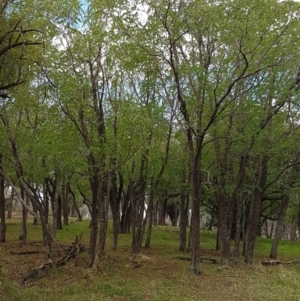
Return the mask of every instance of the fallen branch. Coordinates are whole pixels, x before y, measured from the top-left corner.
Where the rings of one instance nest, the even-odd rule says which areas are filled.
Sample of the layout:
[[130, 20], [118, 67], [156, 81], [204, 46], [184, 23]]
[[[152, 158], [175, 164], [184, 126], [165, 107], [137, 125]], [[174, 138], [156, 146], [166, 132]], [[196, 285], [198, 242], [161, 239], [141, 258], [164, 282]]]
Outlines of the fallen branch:
[[264, 265], [269, 265], [273, 266], [278, 265], [285, 265], [296, 264], [300, 264], [300, 261], [292, 261], [284, 262], [277, 260], [272, 260], [268, 261], [261, 261], [261, 264]]
[[18, 252], [10, 251], [10, 254], [15, 255], [25, 255], [34, 254], [43, 253], [45, 252], [37, 251], [28, 251]]
[[23, 277], [22, 282], [22, 284], [26, 285], [30, 280], [34, 281], [46, 276], [47, 272], [51, 269], [60, 267], [66, 265], [69, 260], [74, 259], [74, 266], [76, 266], [77, 259], [80, 252], [84, 251], [84, 247], [82, 243], [81, 244], [82, 233], [79, 238], [76, 234], [75, 240], [68, 248], [64, 254], [62, 250], [60, 251], [65, 255], [59, 258], [56, 262], [50, 261], [41, 265], [41, 266], [36, 269], [33, 269], [27, 276]]
[[278, 260], [271, 260], [267, 261], [261, 261], [261, 264], [264, 265], [272, 265], [270, 266], [281, 265], [282, 263], [282, 262]]
[[[213, 264], [220, 263], [220, 259], [215, 258], [201, 257], [200, 256], [200, 261], [204, 261], [204, 260], [212, 262]], [[191, 261], [189, 260], [191, 260], [190, 257], [183, 256], [179, 256], [178, 259], [183, 260]]]

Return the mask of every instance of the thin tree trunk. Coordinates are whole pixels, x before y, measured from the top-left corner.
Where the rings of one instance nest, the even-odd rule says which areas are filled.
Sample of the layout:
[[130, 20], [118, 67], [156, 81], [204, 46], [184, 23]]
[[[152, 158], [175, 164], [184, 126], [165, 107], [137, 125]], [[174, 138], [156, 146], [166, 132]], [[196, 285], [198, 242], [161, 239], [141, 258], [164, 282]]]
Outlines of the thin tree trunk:
[[151, 240], [152, 228], [153, 224], [153, 220], [154, 202], [154, 185], [152, 180], [150, 195], [150, 198], [147, 210], [149, 213], [149, 217], [148, 228], [147, 235], [145, 243], [145, 248], [149, 248], [150, 246]]
[[121, 223], [121, 227], [120, 232], [124, 234], [125, 233], [129, 233], [131, 224], [132, 209], [131, 202], [134, 193], [134, 189], [132, 180], [130, 180], [128, 185], [127, 189], [123, 202], [122, 210]]
[[97, 240], [98, 228], [98, 219], [99, 215], [98, 208], [98, 187], [99, 185], [97, 176], [94, 176], [92, 180], [91, 179], [92, 197], [91, 220], [90, 226], [91, 228], [91, 232], [89, 244], [89, 257], [87, 265], [88, 268], [92, 268], [95, 259], [96, 253]]
[[290, 202], [290, 198], [288, 195], [284, 195], [282, 198], [281, 208], [280, 209], [279, 216], [276, 227], [274, 237], [272, 244], [270, 253], [269, 257], [274, 259], [277, 258], [277, 250], [279, 243], [280, 240], [282, 236], [283, 232], [284, 219]]
[[45, 179], [43, 185], [43, 202], [44, 214], [46, 223], [48, 223], [49, 213], [49, 194], [50, 196], [49, 186], [47, 180], [48, 179]]
[[237, 206], [236, 211], [237, 209], [236, 216], [236, 230], [234, 243], [233, 258], [235, 263], [237, 263], [239, 259], [240, 249], [240, 241], [242, 228], [242, 224], [241, 219], [242, 221], [243, 203], [243, 198], [242, 191], [241, 191], [237, 193]]
[[[35, 215], [33, 218], [33, 225], [38, 225], [38, 220]], [[37, 215], [38, 211], [34, 203], [32, 203], [33, 210], [36, 215]]]
[[11, 190], [11, 195], [9, 199], [9, 201], [7, 205], [7, 218], [10, 219], [12, 218], [13, 202], [14, 200], [14, 192], [15, 191]]
[[82, 217], [80, 211], [76, 202], [76, 198], [74, 193], [71, 188], [70, 186], [69, 188], [69, 192], [71, 196], [71, 198], [73, 202], [73, 206], [76, 212], [78, 219], [79, 223], [80, 222], [82, 221]]
[[192, 178], [192, 186], [193, 194], [192, 205], [191, 228], [191, 257], [190, 268], [196, 275], [200, 275], [200, 194], [201, 180], [199, 176], [201, 171], [199, 164], [200, 161], [193, 157], [192, 162], [191, 170]]
[[0, 243], [1, 243], [5, 242], [6, 238], [6, 231], [5, 212], [5, 196], [4, 192], [5, 182], [3, 174], [3, 156], [4, 155], [0, 154]]
[[[24, 245], [26, 244], [27, 236], [27, 222], [28, 212], [24, 205], [22, 203], [22, 220], [21, 227], [20, 231], [19, 240], [22, 240], [22, 244]], [[24, 191], [21, 187], [21, 193], [22, 199], [24, 199], [27, 206], [29, 205], [29, 202], [27, 197], [25, 196]]]
[[[109, 183], [111, 183], [107, 185], [111, 187], [108, 190], [107, 194], [110, 194], [109, 198], [111, 210], [112, 211], [113, 223], [113, 244], [112, 249], [115, 250], [117, 249], [118, 235], [119, 235], [121, 226], [120, 221], [120, 210], [121, 196], [123, 189], [123, 178], [121, 175], [119, 178], [119, 188], [117, 192], [116, 175], [114, 172], [110, 175], [109, 179]], [[112, 168], [116, 168], [114, 162]]]
[[267, 168], [268, 160], [266, 156], [261, 159], [256, 161], [261, 165], [257, 167], [259, 170], [256, 174], [256, 178], [258, 179], [258, 183], [254, 190], [254, 195], [252, 201], [250, 205], [249, 215], [247, 223], [245, 242], [245, 263], [249, 264], [253, 264], [253, 257], [256, 238], [257, 233], [257, 229], [259, 225], [261, 206], [262, 197], [265, 187], [268, 173]]
[[66, 178], [66, 176], [63, 177], [62, 190], [61, 196], [62, 202], [63, 222], [63, 225], [67, 226], [69, 223], [68, 216], [69, 218], [69, 193], [70, 179], [67, 178], [67, 182], [65, 182]]
[[[179, 247], [179, 251], [186, 251], [187, 249], [187, 234], [188, 218], [189, 198], [188, 190], [187, 188], [188, 184], [184, 185], [182, 185], [181, 195], [180, 214], [180, 230]], [[187, 178], [185, 173], [183, 173], [183, 183], [187, 182]]]
[[159, 201], [158, 208], [158, 225], [165, 225], [166, 206], [167, 202], [167, 196], [166, 196], [161, 200]]
[[57, 218], [57, 230], [62, 229], [62, 199], [60, 195], [58, 196], [58, 200], [57, 204], [58, 202]]

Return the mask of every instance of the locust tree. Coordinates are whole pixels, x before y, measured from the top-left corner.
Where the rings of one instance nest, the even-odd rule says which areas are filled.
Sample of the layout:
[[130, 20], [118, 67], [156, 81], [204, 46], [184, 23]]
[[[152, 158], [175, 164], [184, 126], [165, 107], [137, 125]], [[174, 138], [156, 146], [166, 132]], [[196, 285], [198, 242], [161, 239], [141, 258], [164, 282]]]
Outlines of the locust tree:
[[[169, 84], [168, 89], [174, 91], [179, 110], [181, 127], [185, 134], [190, 166], [192, 195], [191, 205], [192, 209], [191, 232], [191, 268], [196, 274], [200, 274], [200, 247], [199, 242], [200, 232], [200, 191], [203, 180], [201, 176], [203, 147], [208, 144], [205, 140], [211, 133], [213, 126], [218, 125], [230, 110], [233, 104], [248, 100], [250, 96], [254, 97], [260, 86], [260, 79], [276, 67], [281, 66], [281, 73], [286, 63], [285, 58], [278, 58], [277, 53], [286, 53], [289, 47], [289, 37], [294, 33], [297, 24], [289, 7], [280, 5], [275, 1], [271, 2], [267, 11], [263, 1], [244, 1], [212, 2], [208, 3], [204, 1], [156, 2], [149, 1], [144, 3], [148, 9], [148, 17], [141, 31], [146, 38], [135, 40], [139, 48], [146, 49], [153, 59], [160, 62], [160, 72], [164, 81], [168, 80]], [[219, 200], [219, 215], [222, 216], [220, 226], [224, 239], [224, 246], [228, 251], [229, 245], [227, 236], [228, 230], [226, 208], [226, 201], [223, 197], [224, 201]], [[284, 104], [286, 100], [283, 95], [269, 110], [261, 126], [266, 126], [272, 116], [277, 113]], [[250, 227], [258, 228], [255, 218]], [[223, 256], [223, 263], [228, 265], [228, 257]], [[286, 59], [290, 62], [296, 59], [290, 55]], [[148, 43], [151, 39], [156, 43]], [[243, 94], [243, 99], [238, 98]], [[260, 189], [258, 184], [257, 193]]]

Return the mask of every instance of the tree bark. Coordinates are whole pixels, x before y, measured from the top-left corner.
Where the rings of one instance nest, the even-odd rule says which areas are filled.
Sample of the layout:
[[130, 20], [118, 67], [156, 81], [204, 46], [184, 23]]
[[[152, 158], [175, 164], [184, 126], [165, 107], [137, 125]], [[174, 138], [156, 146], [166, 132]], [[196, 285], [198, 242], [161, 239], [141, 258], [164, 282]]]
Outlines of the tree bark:
[[[22, 203], [22, 220], [21, 227], [20, 231], [19, 240], [22, 240], [22, 244], [24, 245], [26, 244], [27, 236], [27, 222], [28, 212], [24, 205]], [[27, 206], [29, 205], [29, 201], [27, 197], [26, 197], [24, 193], [24, 189], [22, 187], [21, 190], [21, 195], [25, 202]]]
[[[59, 221], [59, 217], [60, 209], [61, 209], [59, 205], [59, 184], [58, 173], [55, 173], [55, 179], [52, 185], [53, 190], [52, 191], [51, 197], [52, 205], [53, 218], [52, 223], [52, 234], [55, 238], [56, 236], [56, 232], [59, 226], [58, 221]], [[49, 184], [51, 182], [50, 180]]]
[[[120, 224], [120, 210], [121, 194], [123, 190], [123, 179], [124, 178], [120, 177], [120, 184], [118, 191], [117, 190], [116, 176], [115, 172], [114, 172], [110, 174], [108, 181], [109, 181], [108, 186], [107, 192], [109, 200], [112, 213], [113, 221], [113, 244], [112, 249], [115, 250], [117, 249], [118, 236], [120, 232], [121, 225]], [[115, 168], [115, 164], [113, 164], [112, 168]]]
[[182, 182], [187, 184], [186, 185], [182, 185], [181, 195], [180, 214], [180, 230], [179, 247], [179, 251], [187, 251], [187, 233], [188, 219], [189, 199], [188, 189], [187, 188], [189, 184], [187, 182], [187, 178], [185, 173], [183, 173], [183, 175]]
[[153, 182], [154, 181], [150, 181], [152, 182], [151, 186], [150, 195], [150, 199], [148, 205], [147, 212], [147, 216], [149, 211], [149, 215], [148, 228], [147, 235], [145, 243], [145, 248], [149, 248], [150, 247], [152, 230], [153, 222], [154, 201], [154, 194], [155, 188]]
[[70, 179], [66, 176], [63, 177], [62, 190], [61, 197], [62, 203], [63, 221], [63, 225], [67, 226], [69, 223], [69, 193]]
[[82, 221], [82, 217], [80, 211], [76, 202], [76, 198], [74, 193], [71, 188], [70, 186], [69, 188], [69, 193], [70, 193], [74, 208], [76, 212], [78, 219], [79, 223], [80, 222]]
[[0, 243], [1, 243], [5, 242], [6, 238], [6, 230], [5, 211], [5, 193], [4, 195], [5, 182], [3, 174], [3, 156], [4, 155], [0, 154]]
[[89, 244], [89, 257], [87, 265], [88, 269], [92, 267], [95, 259], [96, 253], [97, 238], [98, 230], [98, 220], [99, 216], [98, 205], [98, 193], [99, 185], [98, 176], [95, 175], [91, 180], [92, 196], [91, 221], [90, 225], [91, 229], [91, 232]]
[[283, 229], [285, 215], [287, 211], [290, 201], [290, 196], [288, 195], [283, 195], [278, 219], [272, 244], [270, 253], [269, 257], [273, 259], [276, 259], [277, 257], [277, 251], [280, 239], [281, 239], [283, 233], [284, 227]]
[[249, 215], [247, 221], [245, 240], [245, 263], [249, 264], [253, 264], [253, 257], [256, 238], [257, 230], [259, 223], [261, 207], [262, 198], [264, 191], [266, 183], [268, 171], [267, 166], [268, 168], [268, 159], [265, 155], [261, 158], [257, 157], [257, 162], [259, 166], [257, 167], [256, 178], [258, 182], [255, 186], [252, 200], [250, 206]]
[[99, 220], [99, 238], [98, 243], [97, 250], [94, 261], [92, 265], [92, 268], [98, 270], [99, 266], [101, 263], [105, 253], [105, 245], [106, 241], [107, 225], [106, 219], [105, 200], [104, 185], [103, 181], [99, 181], [98, 192], [98, 200]]
[[196, 275], [200, 275], [200, 185], [201, 187], [200, 171], [199, 160], [193, 157], [191, 170], [192, 174], [192, 191], [193, 195], [192, 204], [191, 229], [191, 257], [190, 268]]
[[9, 202], [7, 204], [7, 218], [10, 219], [12, 218], [13, 202], [14, 202], [14, 192], [15, 191], [11, 190], [11, 196], [9, 198]]
[[131, 225], [132, 208], [131, 203], [132, 198], [133, 200], [134, 188], [133, 184], [134, 185], [132, 180], [129, 180], [129, 182], [125, 196], [123, 202], [122, 210], [121, 223], [121, 227], [120, 232], [124, 234], [125, 233], [129, 233]]
[[243, 196], [242, 191], [239, 191], [237, 194], [236, 222], [236, 229], [234, 243], [233, 258], [235, 263], [237, 263], [239, 259], [240, 249], [240, 241], [242, 228], [243, 204]]

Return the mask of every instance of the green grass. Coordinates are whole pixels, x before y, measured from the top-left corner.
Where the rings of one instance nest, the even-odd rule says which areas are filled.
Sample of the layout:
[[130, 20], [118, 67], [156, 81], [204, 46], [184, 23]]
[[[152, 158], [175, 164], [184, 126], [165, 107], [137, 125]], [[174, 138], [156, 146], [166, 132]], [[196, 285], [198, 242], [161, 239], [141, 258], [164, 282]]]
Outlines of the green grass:
[[[216, 300], [251, 300], [255, 301], [288, 300], [300, 300], [300, 264], [266, 267], [259, 264], [260, 260], [268, 258], [272, 240], [258, 238], [255, 253], [255, 264], [250, 267], [242, 263], [225, 268], [204, 261], [201, 266], [203, 273], [199, 276], [193, 275], [189, 269], [189, 261], [180, 259], [187, 258], [190, 254], [178, 252], [178, 241], [179, 233], [178, 228], [166, 227], [154, 227], [153, 231], [151, 248], [141, 250], [147, 260], [143, 260], [139, 268], [134, 268], [129, 259], [131, 234], [119, 235], [118, 251], [111, 251], [112, 237], [110, 224], [108, 230], [106, 257], [98, 273], [85, 268], [88, 252], [81, 253], [78, 263], [75, 268], [71, 262], [63, 267], [49, 271], [47, 276], [30, 282], [25, 286], [20, 284], [21, 276], [43, 263], [43, 247], [38, 242], [42, 241], [40, 227], [28, 223], [28, 246], [22, 246], [18, 240], [20, 225], [20, 218], [8, 221], [7, 242], [0, 245], [0, 301], [35, 300], [47, 301], [126, 300], [186, 301], [191, 300], [209, 301]], [[82, 235], [85, 246], [87, 247], [90, 233], [87, 222], [72, 222], [57, 232], [57, 239], [63, 245], [71, 244], [74, 239], [75, 235]], [[280, 259], [285, 262], [292, 260], [300, 260], [300, 242], [282, 241], [279, 246], [278, 253]], [[213, 251], [215, 244], [215, 234], [206, 231], [201, 233], [201, 251], [203, 256], [219, 258], [219, 252]], [[40, 250], [41, 253], [30, 255], [14, 255], [9, 252], [22, 250]]]

